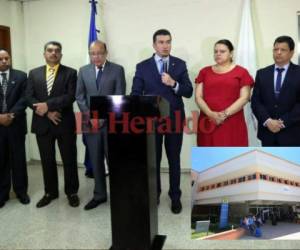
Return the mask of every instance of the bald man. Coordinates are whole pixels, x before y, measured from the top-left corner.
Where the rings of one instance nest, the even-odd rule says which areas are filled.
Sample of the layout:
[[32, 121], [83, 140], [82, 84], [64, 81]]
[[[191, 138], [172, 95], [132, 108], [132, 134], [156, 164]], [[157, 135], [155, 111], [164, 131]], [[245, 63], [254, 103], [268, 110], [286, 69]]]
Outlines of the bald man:
[[101, 96], [110, 95], [125, 95], [126, 84], [124, 71], [123, 67], [107, 60], [107, 48], [105, 43], [101, 41], [95, 41], [90, 45], [89, 54], [91, 63], [80, 68], [77, 82], [76, 95], [76, 99], [80, 110], [84, 115], [82, 130], [85, 136], [88, 152], [93, 168], [95, 184], [93, 198], [88, 202], [84, 208], [86, 210], [90, 210], [107, 201], [107, 192], [106, 188], [104, 156], [105, 140], [107, 133], [107, 128], [102, 122], [101, 127], [96, 131], [92, 131], [90, 122], [87, 123], [86, 120], [89, 120], [90, 104], [90, 97], [97, 95]]
[[11, 181], [17, 197], [22, 204], [28, 204], [30, 199], [27, 193], [28, 183], [25, 149], [25, 136], [27, 132], [26, 119], [26, 115], [25, 111], [26, 107], [26, 101], [24, 95], [27, 77], [25, 73], [11, 68], [11, 58], [7, 50], [3, 49], [0, 49], [0, 208], [4, 206], [9, 197], [9, 193], [11, 188]]

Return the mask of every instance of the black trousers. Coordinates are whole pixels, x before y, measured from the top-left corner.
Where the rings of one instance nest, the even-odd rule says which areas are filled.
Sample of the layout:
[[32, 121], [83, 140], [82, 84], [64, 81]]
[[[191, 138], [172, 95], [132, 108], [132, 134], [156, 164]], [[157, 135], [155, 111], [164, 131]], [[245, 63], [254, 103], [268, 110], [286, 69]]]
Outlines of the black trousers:
[[13, 185], [13, 189], [17, 196], [27, 194], [28, 184], [28, 180], [26, 160], [25, 145], [25, 134], [20, 134], [16, 133], [8, 128], [0, 126], [0, 131], [0, 200], [2, 200], [8, 196], [11, 188], [11, 184]]
[[58, 178], [57, 165], [55, 155], [55, 142], [57, 141], [59, 149], [63, 164], [64, 172], [64, 189], [66, 195], [77, 194], [79, 187], [78, 173], [77, 164], [77, 157], [76, 138], [76, 134], [71, 133], [59, 134], [48, 133], [44, 135], [36, 135], [37, 142], [39, 149], [42, 164], [44, 185], [46, 194], [50, 194], [52, 196], [58, 196], [59, 193], [58, 188]]
[[[180, 155], [182, 146], [183, 138], [183, 133], [182, 129], [177, 130], [175, 125], [179, 126], [183, 123], [182, 119], [180, 124], [175, 124], [175, 119], [171, 117], [171, 127], [170, 131], [163, 133], [157, 129], [156, 134], [156, 155], [157, 177], [157, 194], [159, 198], [161, 191], [161, 183], [160, 172], [162, 153], [162, 146], [164, 142], [166, 155], [168, 160], [169, 170], [169, 190], [168, 194], [172, 201], [177, 201], [181, 198], [180, 181], [181, 172], [180, 159]], [[166, 123], [162, 122], [156, 124], [156, 129]]]

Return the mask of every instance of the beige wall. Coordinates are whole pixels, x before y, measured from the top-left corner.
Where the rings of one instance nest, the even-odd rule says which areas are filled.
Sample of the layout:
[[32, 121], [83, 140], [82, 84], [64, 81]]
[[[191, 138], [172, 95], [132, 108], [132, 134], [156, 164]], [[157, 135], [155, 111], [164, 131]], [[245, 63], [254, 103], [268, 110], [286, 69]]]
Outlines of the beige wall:
[[[130, 93], [136, 63], [153, 54], [151, 38], [153, 33], [156, 29], [164, 27], [169, 29], [173, 35], [173, 54], [186, 60], [192, 82], [201, 67], [213, 63], [212, 56], [213, 43], [219, 38], [228, 38], [237, 46], [242, 6], [242, 0], [150, 0], [102, 0], [97, 21], [102, 32], [100, 36], [108, 43], [111, 60], [121, 64], [125, 67], [127, 83], [127, 93]], [[16, 65], [21, 68], [31, 69], [43, 63], [42, 46], [48, 40], [60, 40], [63, 45], [63, 63], [77, 69], [86, 62], [87, 42], [90, 8], [87, 0], [51, 0], [30, 1], [24, 3], [24, 23], [22, 19], [22, 9], [20, 4], [4, 0], [0, 0], [0, 24], [7, 22], [13, 30], [13, 45], [14, 51], [13, 55]], [[287, 34], [297, 40], [297, 22], [296, 13], [300, 8], [300, 0], [253, 0], [253, 8], [254, 27], [256, 35], [258, 66], [262, 67], [272, 63], [271, 51], [274, 38], [283, 34]], [[185, 169], [190, 167], [190, 147], [195, 145], [196, 136], [192, 135], [185, 135], [182, 156], [182, 165]], [[185, 100], [187, 114], [197, 109], [193, 98]], [[31, 154], [33, 158], [38, 158], [38, 153], [34, 138], [31, 135]], [[79, 137], [78, 141], [79, 161], [83, 160], [83, 148]], [[25, 37], [25, 45], [26, 63], [22, 54]], [[167, 165], [165, 157], [162, 164]]]

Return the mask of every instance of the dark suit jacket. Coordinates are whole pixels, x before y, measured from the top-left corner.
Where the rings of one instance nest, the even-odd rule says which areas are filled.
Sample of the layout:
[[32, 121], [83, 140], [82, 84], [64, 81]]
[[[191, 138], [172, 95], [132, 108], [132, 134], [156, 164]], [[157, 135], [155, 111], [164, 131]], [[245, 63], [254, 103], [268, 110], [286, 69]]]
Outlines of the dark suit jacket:
[[96, 82], [96, 74], [95, 65], [91, 64], [86, 65], [80, 68], [77, 81], [76, 100], [81, 112], [89, 112], [90, 108], [90, 96], [113, 95], [125, 95], [126, 83], [124, 70], [122, 66], [108, 61], [106, 61], [105, 65], [100, 82], [100, 87], [97, 91]]
[[[8, 84], [6, 95], [6, 100], [8, 111], [7, 113], [14, 113], [15, 117], [12, 123], [8, 128], [12, 133], [25, 134], [27, 133], [26, 112], [25, 113], [26, 105], [25, 92], [27, 76], [24, 72], [18, 70], [10, 69]], [[3, 94], [0, 90], [0, 114], [2, 111]], [[0, 131], [2, 131], [4, 127], [0, 125]], [[5, 129], [5, 134], [7, 131]]]
[[[80, 110], [85, 116], [90, 113], [90, 100], [91, 96], [121, 95], [125, 95], [126, 83], [124, 70], [121, 65], [116, 64], [112, 62], [106, 61], [105, 65], [100, 82], [100, 86], [97, 90], [96, 83], [96, 70], [94, 64], [89, 64], [84, 66], [79, 69], [76, 92], [76, 100]], [[82, 132], [89, 131], [91, 128], [91, 124], [87, 122], [85, 118], [82, 119]], [[101, 121], [101, 127], [104, 123], [104, 121]]]
[[157, 95], [162, 97], [166, 99], [170, 104], [171, 118], [174, 111], [179, 110], [181, 113], [182, 120], [185, 116], [184, 105], [182, 98], [183, 96], [188, 98], [192, 96], [193, 88], [191, 82], [189, 78], [188, 73], [185, 62], [178, 58], [171, 56], [170, 57], [168, 73], [179, 85], [179, 89], [177, 93], [170, 87], [163, 84], [161, 80], [161, 76], [158, 71], [154, 57], [149, 58], [136, 65], [136, 72], [133, 80], [132, 91], [131, 95]]
[[47, 117], [46, 115], [42, 117], [33, 112], [32, 125], [31, 132], [40, 135], [48, 133], [49, 131], [57, 134], [70, 133], [75, 133], [75, 117], [73, 109], [73, 103], [75, 100], [75, 95], [77, 76], [77, 71], [61, 64], [58, 69], [50, 95], [48, 97], [46, 81], [46, 66], [42, 66], [32, 70], [29, 73], [26, 91], [26, 96], [29, 106], [33, 109], [33, 104], [40, 102], [46, 102], [48, 106], [49, 111], [56, 111], [60, 112], [62, 116], [61, 121], [58, 125], [54, 125]]
[[[285, 146], [293, 146], [300, 145], [300, 66], [291, 63], [289, 67], [282, 86], [278, 100], [275, 98], [274, 89], [274, 64], [258, 71], [256, 77], [251, 103], [252, 110], [258, 121], [258, 138], [268, 144], [276, 142], [280, 145]], [[268, 118], [279, 119], [284, 121], [285, 128], [278, 133], [275, 134], [269, 131], [263, 124]]]

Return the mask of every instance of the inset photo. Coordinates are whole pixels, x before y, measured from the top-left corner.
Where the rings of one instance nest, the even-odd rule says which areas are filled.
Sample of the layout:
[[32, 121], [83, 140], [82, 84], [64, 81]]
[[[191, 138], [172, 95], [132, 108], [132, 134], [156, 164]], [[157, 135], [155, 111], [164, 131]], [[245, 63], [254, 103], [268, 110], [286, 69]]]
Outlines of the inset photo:
[[192, 152], [192, 169], [191, 173], [192, 193], [191, 234], [192, 239], [209, 240], [231, 240], [244, 239], [254, 240], [258, 239], [279, 240], [300, 240], [300, 147], [198, 147], [193, 147]]

